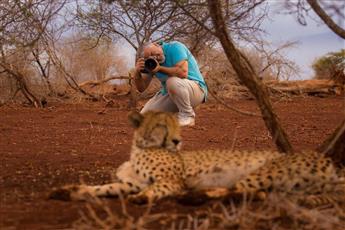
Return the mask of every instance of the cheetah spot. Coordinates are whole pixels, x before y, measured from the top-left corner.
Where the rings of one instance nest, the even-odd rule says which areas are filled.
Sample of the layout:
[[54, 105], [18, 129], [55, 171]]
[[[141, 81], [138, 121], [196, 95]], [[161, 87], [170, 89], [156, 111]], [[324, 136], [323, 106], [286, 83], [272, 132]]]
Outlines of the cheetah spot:
[[216, 166], [214, 166], [212, 170], [212, 172], [217, 173], [219, 173], [223, 171], [224, 170], [220, 167]]

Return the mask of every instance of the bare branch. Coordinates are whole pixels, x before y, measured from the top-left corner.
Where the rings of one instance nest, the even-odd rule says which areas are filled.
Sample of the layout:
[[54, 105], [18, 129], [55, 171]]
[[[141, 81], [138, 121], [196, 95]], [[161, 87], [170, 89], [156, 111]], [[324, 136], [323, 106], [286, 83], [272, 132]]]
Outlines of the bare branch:
[[331, 30], [339, 36], [345, 39], [345, 30], [336, 24], [328, 14], [324, 11], [320, 5], [319, 5], [317, 0], [306, 0], [314, 11]]
[[320, 152], [332, 158], [332, 159], [337, 165], [345, 167], [345, 120], [342, 121], [342, 122], [336, 129], [317, 149]]

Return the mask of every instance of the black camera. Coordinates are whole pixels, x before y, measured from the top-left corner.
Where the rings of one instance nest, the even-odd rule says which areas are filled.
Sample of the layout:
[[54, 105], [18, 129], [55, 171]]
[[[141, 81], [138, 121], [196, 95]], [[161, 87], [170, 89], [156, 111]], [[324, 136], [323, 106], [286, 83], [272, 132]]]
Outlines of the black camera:
[[157, 67], [158, 63], [156, 59], [152, 58], [147, 58], [146, 60], [145, 58], [144, 66], [144, 70], [140, 71], [143, 73], [149, 73]]

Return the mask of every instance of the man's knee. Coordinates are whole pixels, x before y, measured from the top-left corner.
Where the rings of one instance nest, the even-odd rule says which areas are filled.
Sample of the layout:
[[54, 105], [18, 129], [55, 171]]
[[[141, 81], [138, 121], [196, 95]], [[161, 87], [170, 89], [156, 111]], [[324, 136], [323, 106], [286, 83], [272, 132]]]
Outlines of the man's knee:
[[184, 79], [183, 79], [176, 77], [169, 77], [166, 83], [167, 89], [169, 94], [175, 94], [182, 90], [185, 88]]

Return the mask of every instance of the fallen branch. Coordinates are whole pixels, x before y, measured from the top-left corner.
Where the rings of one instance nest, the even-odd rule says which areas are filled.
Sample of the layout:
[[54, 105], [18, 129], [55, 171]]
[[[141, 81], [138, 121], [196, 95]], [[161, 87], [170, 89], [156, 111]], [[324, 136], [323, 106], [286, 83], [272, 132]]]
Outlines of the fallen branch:
[[131, 78], [128, 76], [111, 76], [113, 77], [109, 77], [101, 80], [96, 81], [98, 80], [91, 80], [83, 82], [79, 84], [79, 87], [83, 87], [87, 85], [90, 85], [90, 87], [94, 87], [105, 83], [111, 80], [121, 80], [125, 79], [129, 80]]
[[289, 94], [296, 94], [294, 95], [305, 94], [314, 95], [322, 93], [323, 94], [330, 94], [332, 95], [337, 94], [337, 95], [341, 94], [344, 90], [344, 86], [340, 84], [335, 83], [334, 81], [324, 80], [307, 80], [305, 81], [282, 81], [284, 82], [275, 81], [265, 82], [266, 85], [272, 93], [277, 92], [283, 92]]

